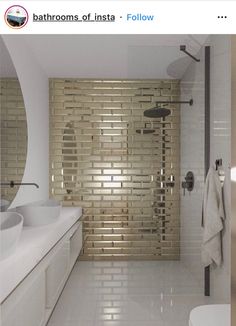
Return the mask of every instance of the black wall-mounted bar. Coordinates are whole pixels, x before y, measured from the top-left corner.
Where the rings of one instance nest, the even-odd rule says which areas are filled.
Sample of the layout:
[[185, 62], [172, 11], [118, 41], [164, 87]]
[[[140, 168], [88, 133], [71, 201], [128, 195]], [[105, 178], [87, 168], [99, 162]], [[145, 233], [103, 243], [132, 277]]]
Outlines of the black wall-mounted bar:
[[3, 186], [10, 186], [12, 189], [14, 186], [23, 185], [28, 185], [32, 186], [30, 185], [37, 187], [35, 188], [39, 188], [39, 185], [35, 183], [19, 183], [12, 181], [8, 182], [1, 182], [0, 185]]
[[157, 101], [156, 104], [189, 104], [191, 107], [193, 104], [193, 99], [188, 100], [190, 101]]
[[186, 54], [190, 57], [197, 62], [200, 62], [200, 59], [198, 59], [189, 52], [186, 50], [186, 46], [184, 45], [180, 45], [180, 51], [184, 52]]
[[[205, 159], [205, 178], [206, 178], [210, 165], [210, 46], [206, 46], [205, 49], [205, 149], [204, 153]], [[210, 266], [206, 266], [204, 270], [204, 292], [205, 296], [210, 296]]]

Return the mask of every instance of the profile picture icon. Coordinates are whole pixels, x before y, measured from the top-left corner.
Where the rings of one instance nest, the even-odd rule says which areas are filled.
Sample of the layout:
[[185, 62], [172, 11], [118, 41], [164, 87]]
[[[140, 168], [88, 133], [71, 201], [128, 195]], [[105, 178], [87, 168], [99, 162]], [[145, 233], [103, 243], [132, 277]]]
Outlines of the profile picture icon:
[[15, 29], [19, 29], [23, 27], [27, 24], [28, 20], [28, 14], [27, 10], [23, 7], [19, 5], [13, 5], [6, 10], [5, 15], [5, 21], [8, 26]]

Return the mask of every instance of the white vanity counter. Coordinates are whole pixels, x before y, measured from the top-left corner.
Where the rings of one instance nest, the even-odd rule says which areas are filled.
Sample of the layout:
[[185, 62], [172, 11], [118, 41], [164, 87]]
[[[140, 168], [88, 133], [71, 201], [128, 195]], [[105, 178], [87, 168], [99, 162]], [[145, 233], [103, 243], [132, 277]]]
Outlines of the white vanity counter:
[[24, 227], [16, 251], [10, 256], [7, 259], [0, 261], [0, 302], [2, 303], [5, 299], [17, 286], [34, 268], [52, 248], [63, 236], [79, 219], [82, 215], [82, 209], [79, 207], [63, 207], [58, 221], [54, 223], [39, 227]]

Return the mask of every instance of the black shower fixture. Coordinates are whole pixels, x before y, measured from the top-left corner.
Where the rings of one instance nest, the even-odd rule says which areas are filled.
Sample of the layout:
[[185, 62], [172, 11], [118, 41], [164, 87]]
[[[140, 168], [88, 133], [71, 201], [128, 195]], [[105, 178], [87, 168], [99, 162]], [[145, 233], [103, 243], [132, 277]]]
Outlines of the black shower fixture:
[[147, 123], [145, 123], [145, 127], [141, 129], [137, 129], [136, 132], [136, 133], [145, 135], [146, 134], [153, 134], [155, 131], [155, 129], [149, 128]]
[[189, 52], [186, 50], [186, 46], [184, 45], [180, 45], [180, 51], [184, 52], [186, 54], [190, 57], [197, 62], [200, 62], [200, 59], [198, 59]]
[[145, 117], [154, 118], [163, 118], [167, 116], [171, 113], [171, 110], [162, 106], [161, 107], [158, 105], [179, 104], [189, 104], [191, 107], [193, 104], [193, 99], [192, 99], [188, 101], [160, 101], [156, 102], [156, 107], [148, 109], [144, 111], [144, 115]]
[[171, 112], [168, 108], [160, 107], [153, 107], [155, 108], [151, 108], [144, 111], [144, 115], [145, 117], [154, 118], [163, 118], [169, 115]]
[[138, 129], [137, 128], [136, 133], [141, 134], [153, 134], [155, 131], [155, 129]]

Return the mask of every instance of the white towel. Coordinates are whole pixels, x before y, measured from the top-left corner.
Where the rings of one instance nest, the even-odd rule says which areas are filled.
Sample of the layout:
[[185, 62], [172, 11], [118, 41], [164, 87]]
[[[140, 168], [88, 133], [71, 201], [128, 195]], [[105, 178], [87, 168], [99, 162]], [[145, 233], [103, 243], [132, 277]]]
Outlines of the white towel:
[[208, 172], [206, 180], [204, 193], [203, 212], [203, 226], [204, 230], [203, 233], [202, 256], [202, 261], [205, 267], [213, 263], [214, 263], [218, 266], [220, 266], [222, 262], [222, 253], [221, 232], [224, 227], [224, 222], [225, 216], [224, 211], [222, 189], [221, 184], [218, 173], [212, 166]]

